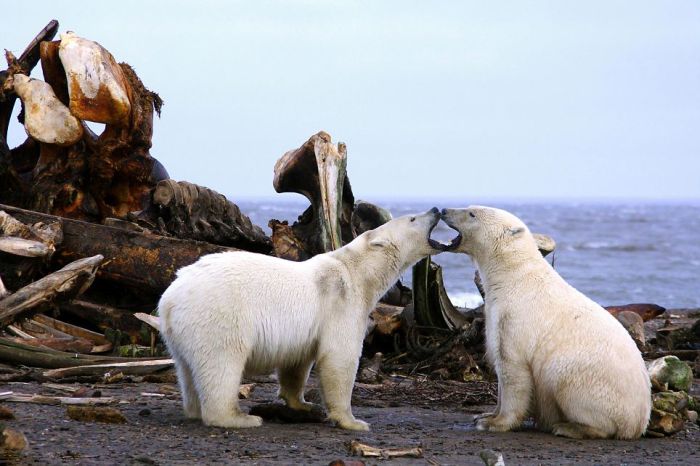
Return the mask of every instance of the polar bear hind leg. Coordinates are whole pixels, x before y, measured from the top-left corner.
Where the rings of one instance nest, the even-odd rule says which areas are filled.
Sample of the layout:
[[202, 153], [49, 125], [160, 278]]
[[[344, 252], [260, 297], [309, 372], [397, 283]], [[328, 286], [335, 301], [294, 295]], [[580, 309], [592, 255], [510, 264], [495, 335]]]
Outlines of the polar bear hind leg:
[[558, 423], [553, 425], [552, 433], [557, 436], [566, 437], [574, 439], [604, 439], [611, 438], [612, 435], [594, 427], [582, 424], [565, 422], [567, 423]]
[[215, 353], [201, 355], [192, 367], [194, 378], [198, 382], [197, 389], [200, 397], [202, 420], [205, 425], [230, 428], [242, 428], [257, 427], [263, 424], [261, 417], [244, 414], [240, 409], [238, 399], [238, 393], [247, 355], [238, 353], [232, 354], [220, 350]]
[[289, 408], [299, 410], [310, 411], [315, 405], [304, 400], [304, 390], [313, 362], [314, 361], [310, 361], [293, 366], [280, 368], [278, 371], [278, 378], [280, 386], [279, 395], [286, 403]]
[[187, 418], [194, 419], [201, 419], [201, 408], [199, 398], [193, 378], [191, 370], [187, 361], [178, 354], [171, 350], [171, 356], [175, 363], [177, 378], [181, 393], [184, 413]]

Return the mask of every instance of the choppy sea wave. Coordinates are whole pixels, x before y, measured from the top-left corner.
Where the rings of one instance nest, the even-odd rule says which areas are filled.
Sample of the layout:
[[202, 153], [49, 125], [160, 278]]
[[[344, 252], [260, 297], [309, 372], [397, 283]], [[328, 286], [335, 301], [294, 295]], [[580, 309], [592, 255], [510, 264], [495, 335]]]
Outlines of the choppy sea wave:
[[[365, 199], [387, 208], [396, 216], [425, 211], [433, 206], [446, 207], [458, 207], [473, 204], [491, 205], [511, 211], [525, 221], [533, 232], [548, 234], [556, 240], [557, 248], [552, 259], [557, 270], [572, 285], [603, 305], [622, 304], [636, 302], [653, 302], [669, 308], [680, 307], [700, 307], [700, 202], [671, 203], [597, 203], [575, 202], [544, 203], [445, 200], [397, 200]], [[433, 257], [442, 267], [448, 293], [457, 305], [472, 307], [479, 303], [477, 290], [473, 283], [474, 268], [467, 256], [447, 253]], [[237, 201], [243, 212], [250, 216], [252, 221], [268, 231], [267, 223], [271, 219], [295, 221], [309, 204], [302, 198], [293, 198]], [[449, 240], [454, 233], [442, 223], [433, 232], [438, 239]], [[402, 279], [410, 284], [410, 271]]]

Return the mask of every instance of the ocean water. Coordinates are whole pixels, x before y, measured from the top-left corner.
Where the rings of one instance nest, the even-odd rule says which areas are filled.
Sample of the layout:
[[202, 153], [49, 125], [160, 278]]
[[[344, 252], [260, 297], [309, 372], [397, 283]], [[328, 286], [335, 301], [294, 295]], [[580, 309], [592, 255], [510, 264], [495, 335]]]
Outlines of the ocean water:
[[[465, 207], [470, 204], [483, 204], [505, 209], [522, 218], [532, 231], [552, 236], [558, 244], [555, 252], [547, 258], [568, 282], [602, 305], [615, 305], [649, 301], [669, 308], [700, 307], [700, 200], [677, 203], [645, 202], [525, 202], [438, 200], [397, 200], [365, 199], [389, 209], [396, 216], [425, 211], [432, 207]], [[473, 282], [474, 268], [468, 256], [461, 254], [443, 253], [432, 258], [443, 267], [446, 288], [454, 304], [469, 307], [477, 306], [482, 301]], [[309, 204], [300, 195], [298, 199], [284, 195], [278, 199], [234, 200], [249, 217], [269, 233], [268, 222], [272, 218], [294, 222]], [[454, 232], [441, 222], [432, 236], [445, 241], [454, 236]], [[402, 278], [410, 287], [410, 271]]]

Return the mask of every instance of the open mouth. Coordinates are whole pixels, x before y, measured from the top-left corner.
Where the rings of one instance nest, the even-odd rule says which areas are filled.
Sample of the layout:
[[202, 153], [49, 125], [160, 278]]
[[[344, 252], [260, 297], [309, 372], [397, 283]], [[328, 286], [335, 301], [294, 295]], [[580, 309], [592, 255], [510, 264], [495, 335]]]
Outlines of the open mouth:
[[[433, 239], [430, 237], [434, 229], [439, 222], [440, 218], [436, 218], [434, 223], [431, 227], [428, 233], [428, 242], [431, 247], [437, 250], [444, 251], [448, 251], [457, 248], [461, 242], [462, 238], [462, 234], [458, 232], [458, 235], [450, 241], [450, 243], [446, 244]], [[458, 230], [447, 222], [444, 222], [451, 228], [456, 231]]]

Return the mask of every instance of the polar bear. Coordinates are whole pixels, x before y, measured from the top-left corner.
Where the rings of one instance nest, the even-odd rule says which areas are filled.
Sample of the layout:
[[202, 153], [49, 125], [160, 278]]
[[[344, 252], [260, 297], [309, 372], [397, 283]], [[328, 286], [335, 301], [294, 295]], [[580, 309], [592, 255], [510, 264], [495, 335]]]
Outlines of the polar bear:
[[564, 437], [636, 439], [644, 433], [649, 419], [651, 407], [649, 378], [641, 355], [631, 337], [619, 322], [600, 306], [568, 284], [541, 255], [527, 226], [515, 216], [503, 210], [479, 206], [471, 206], [465, 209], [442, 209], [442, 219], [460, 233], [449, 250], [470, 254], [478, 269], [485, 289], [485, 313], [487, 357], [498, 376], [498, 403], [495, 412], [482, 417], [477, 422], [478, 430], [507, 431], [519, 426], [528, 414], [534, 415], [538, 428]]
[[237, 395], [242, 375], [269, 373], [276, 369], [280, 386], [279, 395], [290, 408], [310, 410], [313, 405], [305, 402], [303, 392], [312, 364], [316, 364], [328, 417], [343, 429], [369, 430], [368, 423], [354, 418], [351, 409], [351, 396], [369, 315], [379, 299], [406, 269], [425, 256], [441, 252], [446, 247], [431, 239], [429, 235], [441, 218], [438, 209], [434, 208], [427, 213], [401, 217], [364, 233], [342, 248], [299, 263], [249, 252], [228, 252], [209, 255], [178, 271], [177, 278], [163, 294], [158, 306], [164, 340], [175, 363], [182, 395], [185, 415], [190, 418], [201, 418], [205, 425], [238, 428], [261, 426], [261, 418], [240, 412]]

